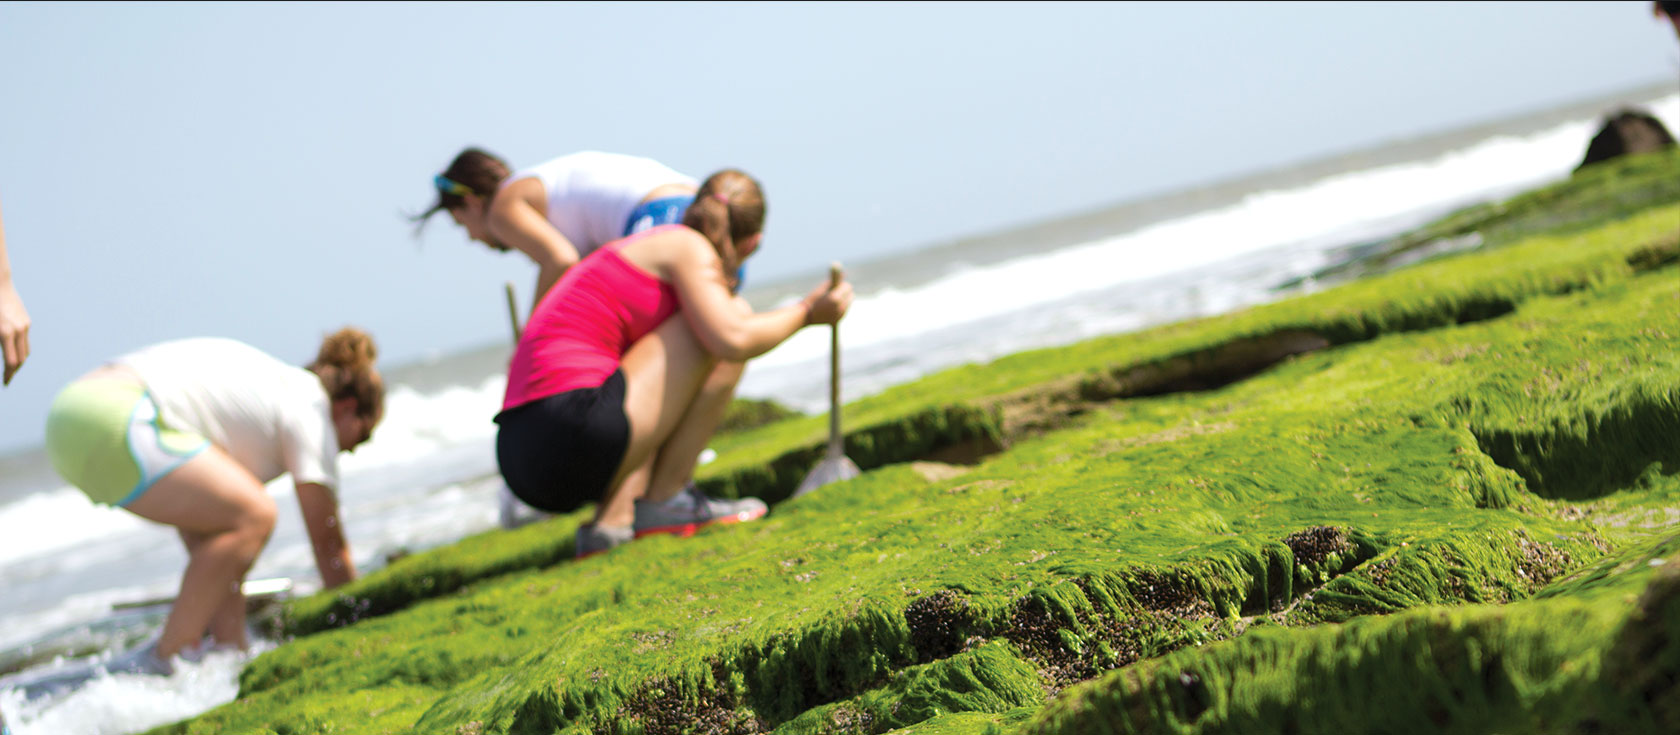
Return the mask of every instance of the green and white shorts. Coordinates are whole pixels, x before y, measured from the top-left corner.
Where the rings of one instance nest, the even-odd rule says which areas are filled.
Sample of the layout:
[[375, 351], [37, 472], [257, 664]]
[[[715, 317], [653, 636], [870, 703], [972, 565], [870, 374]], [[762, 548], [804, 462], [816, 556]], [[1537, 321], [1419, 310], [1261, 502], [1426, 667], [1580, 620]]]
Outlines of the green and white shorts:
[[128, 381], [95, 379], [74, 382], [59, 393], [49, 411], [46, 430], [46, 449], [52, 465], [63, 478], [83, 491], [93, 502], [124, 507], [168, 473], [211, 445], [206, 438], [162, 424], [156, 403], [145, 387]]

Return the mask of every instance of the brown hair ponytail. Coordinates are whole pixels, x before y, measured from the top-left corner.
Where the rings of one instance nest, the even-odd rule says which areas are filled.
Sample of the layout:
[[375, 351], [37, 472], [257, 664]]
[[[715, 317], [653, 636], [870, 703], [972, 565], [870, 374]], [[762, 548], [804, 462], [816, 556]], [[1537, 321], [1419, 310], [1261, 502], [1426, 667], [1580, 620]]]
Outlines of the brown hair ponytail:
[[384, 390], [382, 378], [373, 366], [378, 353], [370, 335], [354, 327], [345, 327], [324, 338], [316, 359], [306, 367], [317, 375], [331, 400], [335, 401], [346, 397], [356, 399], [358, 417], [376, 419], [383, 413]]
[[762, 190], [758, 182], [740, 170], [726, 169], [711, 175], [702, 183], [684, 217], [683, 224], [699, 232], [711, 242], [723, 262], [725, 276], [732, 287], [736, 285], [736, 274], [740, 263], [734, 243], [762, 232], [767, 209]]

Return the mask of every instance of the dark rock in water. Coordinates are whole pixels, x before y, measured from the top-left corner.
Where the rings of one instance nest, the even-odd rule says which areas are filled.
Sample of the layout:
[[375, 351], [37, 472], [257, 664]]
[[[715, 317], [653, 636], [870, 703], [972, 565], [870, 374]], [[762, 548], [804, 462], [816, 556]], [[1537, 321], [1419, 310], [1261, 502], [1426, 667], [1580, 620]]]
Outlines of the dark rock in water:
[[1591, 141], [1582, 162], [1576, 170], [1595, 163], [1624, 155], [1653, 152], [1675, 144], [1675, 139], [1660, 121], [1649, 114], [1631, 109], [1622, 109], [1608, 119]]
[[[153, 638], [149, 643], [106, 659], [96, 657], [49, 669], [30, 671], [0, 679], [0, 688], [19, 690], [27, 701], [49, 696], [62, 696], [78, 689], [97, 677], [118, 673], [163, 676], [170, 676], [176, 671], [172, 661], [160, 659], [156, 653], [157, 640]], [[3, 730], [0, 735], [7, 735]]]

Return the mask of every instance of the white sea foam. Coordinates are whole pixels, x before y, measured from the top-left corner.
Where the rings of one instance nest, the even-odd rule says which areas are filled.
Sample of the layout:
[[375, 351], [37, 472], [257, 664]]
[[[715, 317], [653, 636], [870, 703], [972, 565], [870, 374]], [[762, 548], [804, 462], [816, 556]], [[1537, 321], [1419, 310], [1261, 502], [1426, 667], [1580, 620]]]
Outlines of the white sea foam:
[[257, 641], [250, 652], [219, 651], [208, 653], [198, 663], [176, 659], [176, 672], [168, 677], [127, 674], [101, 675], [67, 695], [26, 700], [19, 690], [0, 688], [0, 706], [14, 735], [126, 735], [190, 717], [232, 700], [238, 693], [238, 672], [251, 657], [274, 647], [271, 642]]

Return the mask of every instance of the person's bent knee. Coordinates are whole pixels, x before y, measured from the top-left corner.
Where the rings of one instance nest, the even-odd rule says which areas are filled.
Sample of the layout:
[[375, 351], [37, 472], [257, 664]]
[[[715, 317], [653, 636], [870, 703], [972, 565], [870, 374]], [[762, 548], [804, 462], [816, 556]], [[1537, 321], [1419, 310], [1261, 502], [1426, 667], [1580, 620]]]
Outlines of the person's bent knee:
[[272, 497], [265, 494], [255, 497], [247, 516], [246, 523], [251, 530], [261, 533], [266, 538], [276, 526], [278, 518], [278, 507]]
[[243, 509], [235, 525], [234, 531], [249, 544], [253, 544], [259, 550], [265, 545], [277, 524], [278, 516], [278, 506], [270, 496], [264, 494], [253, 497]]

